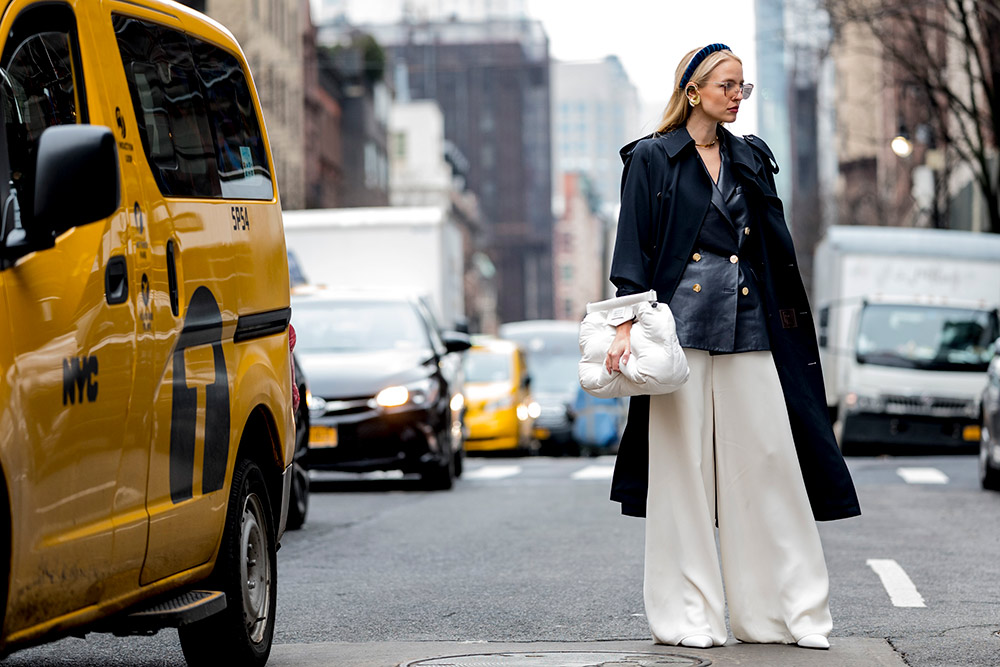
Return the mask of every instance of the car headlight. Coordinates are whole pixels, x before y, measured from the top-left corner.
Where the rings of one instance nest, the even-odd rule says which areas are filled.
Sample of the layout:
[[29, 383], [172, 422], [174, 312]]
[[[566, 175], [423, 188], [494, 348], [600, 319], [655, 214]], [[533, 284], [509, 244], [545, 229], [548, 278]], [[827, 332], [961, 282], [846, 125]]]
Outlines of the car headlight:
[[450, 403], [450, 407], [453, 413], [458, 413], [462, 411], [465, 406], [465, 396], [461, 393], [457, 393], [452, 396]]
[[496, 411], [510, 408], [513, 404], [513, 395], [507, 395], [486, 403], [483, 408], [483, 411], [488, 412]]
[[438, 396], [438, 383], [432, 378], [426, 378], [419, 381], [405, 385], [390, 386], [380, 391], [372, 401], [372, 407], [381, 407], [385, 408], [400, 407], [406, 405], [421, 406], [433, 404]]
[[527, 407], [528, 416], [533, 419], [537, 419], [541, 414], [541, 407], [539, 403], [532, 401]]
[[327, 403], [323, 398], [314, 395], [307, 389], [305, 398], [307, 407], [311, 417], [318, 417], [324, 415], [326, 411]]
[[885, 404], [884, 399], [880, 396], [861, 394], [855, 392], [851, 392], [846, 395], [844, 400], [846, 409], [851, 412], [859, 412], [880, 413], [885, 411]]

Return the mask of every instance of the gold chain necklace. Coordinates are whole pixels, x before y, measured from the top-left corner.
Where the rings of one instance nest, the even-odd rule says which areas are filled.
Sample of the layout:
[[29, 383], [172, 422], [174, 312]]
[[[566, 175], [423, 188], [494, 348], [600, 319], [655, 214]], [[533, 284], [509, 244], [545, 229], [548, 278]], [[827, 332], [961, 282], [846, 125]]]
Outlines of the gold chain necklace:
[[702, 148], [709, 148], [713, 146], [717, 143], [719, 137], [715, 137], [710, 143], [706, 144], [698, 144], [696, 141], [695, 144], [696, 146]]

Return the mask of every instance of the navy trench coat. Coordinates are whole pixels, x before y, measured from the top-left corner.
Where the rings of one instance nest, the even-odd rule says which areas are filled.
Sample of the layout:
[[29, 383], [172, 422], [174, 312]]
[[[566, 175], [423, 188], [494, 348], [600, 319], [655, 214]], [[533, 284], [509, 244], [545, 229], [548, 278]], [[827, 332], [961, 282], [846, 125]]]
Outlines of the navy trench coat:
[[[786, 403], [797, 454], [814, 517], [818, 520], [831, 520], [860, 515], [859, 502], [850, 475], [834, 436], [826, 403], [815, 328], [780, 200], [776, 193], [773, 176], [778, 171], [772, 153], [763, 141], [751, 135], [741, 138], [720, 127], [731, 158], [731, 166], [744, 191], [755, 228], [762, 234], [760, 278], [770, 345]], [[711, 202], [711, 180], [696, 153], [693, 140], [684, 127], [663, 135], [652, 135], [627, 145], [620, 151], [624, 162], [621, 208], [611, 274], [619, 296], [655, 289], [660, 300], [668, 303], [677, 287]], [[648, 395], [631, 398], [627, 425], [622, 438], [613, 476], [611, 499], [622, 504], [622, 514], [644, 517], [648, 484]]]

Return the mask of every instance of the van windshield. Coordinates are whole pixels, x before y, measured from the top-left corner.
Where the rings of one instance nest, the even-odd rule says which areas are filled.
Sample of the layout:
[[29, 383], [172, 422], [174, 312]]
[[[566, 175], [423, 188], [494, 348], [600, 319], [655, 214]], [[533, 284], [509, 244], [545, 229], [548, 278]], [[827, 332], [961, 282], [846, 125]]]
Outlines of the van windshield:
[[473, 350], [466, 356], [465, 367], [465, 379], [467, 383], [481, 383], [509, 381], [512, 374], [512, 354]]
[[857, 343], [857, 359], [859, 363], [929, 370], [968, 371], [985, 371], [993, 354], [993, 343], [998, 335], [998, 320], [996, 311], [935, 306], [867, 304], [860, 315]]

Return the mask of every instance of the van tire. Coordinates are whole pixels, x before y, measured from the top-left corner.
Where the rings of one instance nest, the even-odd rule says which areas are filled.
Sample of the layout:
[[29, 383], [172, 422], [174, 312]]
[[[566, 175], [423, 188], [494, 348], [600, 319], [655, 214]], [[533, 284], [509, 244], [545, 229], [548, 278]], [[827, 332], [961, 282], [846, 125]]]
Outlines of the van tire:
[[[202, 621], [179, 627], [179, 635], [185, 659], [190, 667], [229, 664], [264, 667], [270, 653], [275, 620], [277, 580], [275, 533], [267, 487], [262, 472], [252, 460], [240, 458], [235, 465], [223, 540], [211, 582], [226, 594], [227, 606], [225, 610]], [[255, 619], [247, 623], [247, 617]]]

